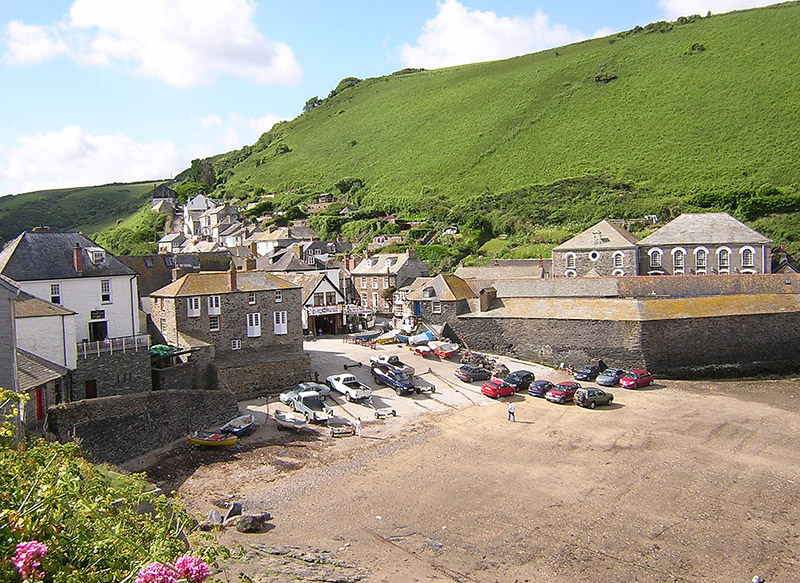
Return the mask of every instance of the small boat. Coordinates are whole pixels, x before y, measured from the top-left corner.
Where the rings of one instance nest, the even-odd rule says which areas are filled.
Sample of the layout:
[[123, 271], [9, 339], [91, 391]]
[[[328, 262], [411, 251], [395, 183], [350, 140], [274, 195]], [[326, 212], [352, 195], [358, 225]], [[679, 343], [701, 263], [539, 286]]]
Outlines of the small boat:
[[291, 411], [276, 410], [273, 415], [276, 421], [279, 430], [288, 429], [302, 429], [308, 424], [305, 416], [300, 415], [295, 412]]
[[426, 344], [431, 341], [434, 337], [432, 333], [428, 331], [421, 334], [415, 335], [408, 338], [408, 343], [413, 346]]
[[459, 349], [459, 345], [455, 343], [445, 342], [437, 341], [439, 342], [429, 342], [428, 346], [432, 348], [434, 353], [440, 358], [448, 358], [453, 355], [457, 353]]
[[400, 333], [395, 336], [396, 342], [403, 343], [407, 343], [409, 339], [409, 336], [405, 334]]
[[225, 433], [240, 436], [247, 434], [253, 427], [255, 423], [255, 417], [251, 414], [246, 414], [235, 418], [229, 421], [220, 427], [220, 433]]
[[376, 338], [383, 333], [379, 330], [375, 330], [377, 331], [372, 331], [359, 333], [354, 335], [356, 339], [367, 340]]
[[204, 431], [196, 431], [189, 437], [188, 442], [191, 444], [201, 446], [212, 446], [219, 447], [235, 445], [239, 438], [235, 435], [224, 434]]
[[387, 344], [397, 342], [397, 337], [400, 331], [394, 330], [390, 330], [382, 334], [377, 337], [376, 340], [378, 344]]
[[424, 357], [432, 354], [433, 350], [427, 345], [420, 345], [413, 347], [413, 351], [417, 354]]

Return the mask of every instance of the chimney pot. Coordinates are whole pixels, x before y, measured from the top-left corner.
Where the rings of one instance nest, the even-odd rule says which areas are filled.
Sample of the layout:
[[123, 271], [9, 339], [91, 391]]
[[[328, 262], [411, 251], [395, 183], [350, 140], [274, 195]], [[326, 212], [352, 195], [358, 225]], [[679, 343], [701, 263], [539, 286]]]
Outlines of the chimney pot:
[[237, 288], [237, 277], [236, 268], [233, 260], [231, 260], [228, 273], [229, 277], [229, 287], [230, 291], [235, 291]]

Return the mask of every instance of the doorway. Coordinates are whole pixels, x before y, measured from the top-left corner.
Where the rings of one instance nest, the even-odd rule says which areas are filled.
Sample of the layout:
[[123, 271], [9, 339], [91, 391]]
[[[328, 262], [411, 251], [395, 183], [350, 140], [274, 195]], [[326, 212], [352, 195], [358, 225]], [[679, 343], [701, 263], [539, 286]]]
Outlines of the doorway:
[[108, 330], [107, 321], [99, 321], [95, 322], [89, 322], [89, 341], [92, 342], [105, 340], [108, 336]]
[[92, 399], [97, 397], [97, 379], [90, 379], [85, 381], [85, 399]]

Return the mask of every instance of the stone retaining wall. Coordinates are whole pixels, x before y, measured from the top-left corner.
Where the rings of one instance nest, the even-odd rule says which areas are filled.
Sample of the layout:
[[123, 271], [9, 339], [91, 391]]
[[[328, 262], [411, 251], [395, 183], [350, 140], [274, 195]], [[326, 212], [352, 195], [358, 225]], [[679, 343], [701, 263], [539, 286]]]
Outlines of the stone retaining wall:
[[121, 463], [168, 444], [197, 430], [216, 426], [239, 415], [236, 397], [229, 391], [156, 391], [136, 394], [106, 397], [61, 404], [48, 410], [48, 430], [62, 442], [78, 439], [88, 459], [97, 462]]

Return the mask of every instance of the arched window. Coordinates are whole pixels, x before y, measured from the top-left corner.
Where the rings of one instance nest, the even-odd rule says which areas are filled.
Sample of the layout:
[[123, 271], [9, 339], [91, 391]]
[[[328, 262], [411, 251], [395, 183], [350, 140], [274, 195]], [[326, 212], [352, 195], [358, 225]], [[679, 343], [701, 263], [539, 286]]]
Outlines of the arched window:
[[621, 251], [616, 251], [613, 256], [613, 269], [621, 269], [624, 265], [624, 255]]
[[576, 266], [576, 255], [573, 253], [567, 253], [565, 256], [565, 265], [567, 269], [574, 269]]
[[620, 277], [625, 275], [625, 271], [622, 269], [614, 269], [612, 273], [612, 276], [615, 277]]
[[673, 267], [677, 270], [683, 270], [685, 266], [685, 252], [682, 248], [678, 248], [673, 250]]
[[754, 250], [750, 247], [745, 247], [741, 249], [741, 262], [743, 267], [754, 267], [754, 261], [755, 255]]
[[565, 276], [568, 277], [573, 278], [577, 277], [577, 273], [573, 270], [569, 270], [565, 271]]
[[705, 270], [707, 267], [707, 250], [703, 248], [699, 248], [695, 250], [695, 265], [698, 270]]
[[650, 268], [660, 268], [662, 265], [662, 251], [658, 249], [654, 249], [649, 252], [650, 260]]
[[724, 271], [727, 273], [730, 268], [730, 250], [726, 248], [720, 248], [718, 251], [718, 261], [720, 272]]

